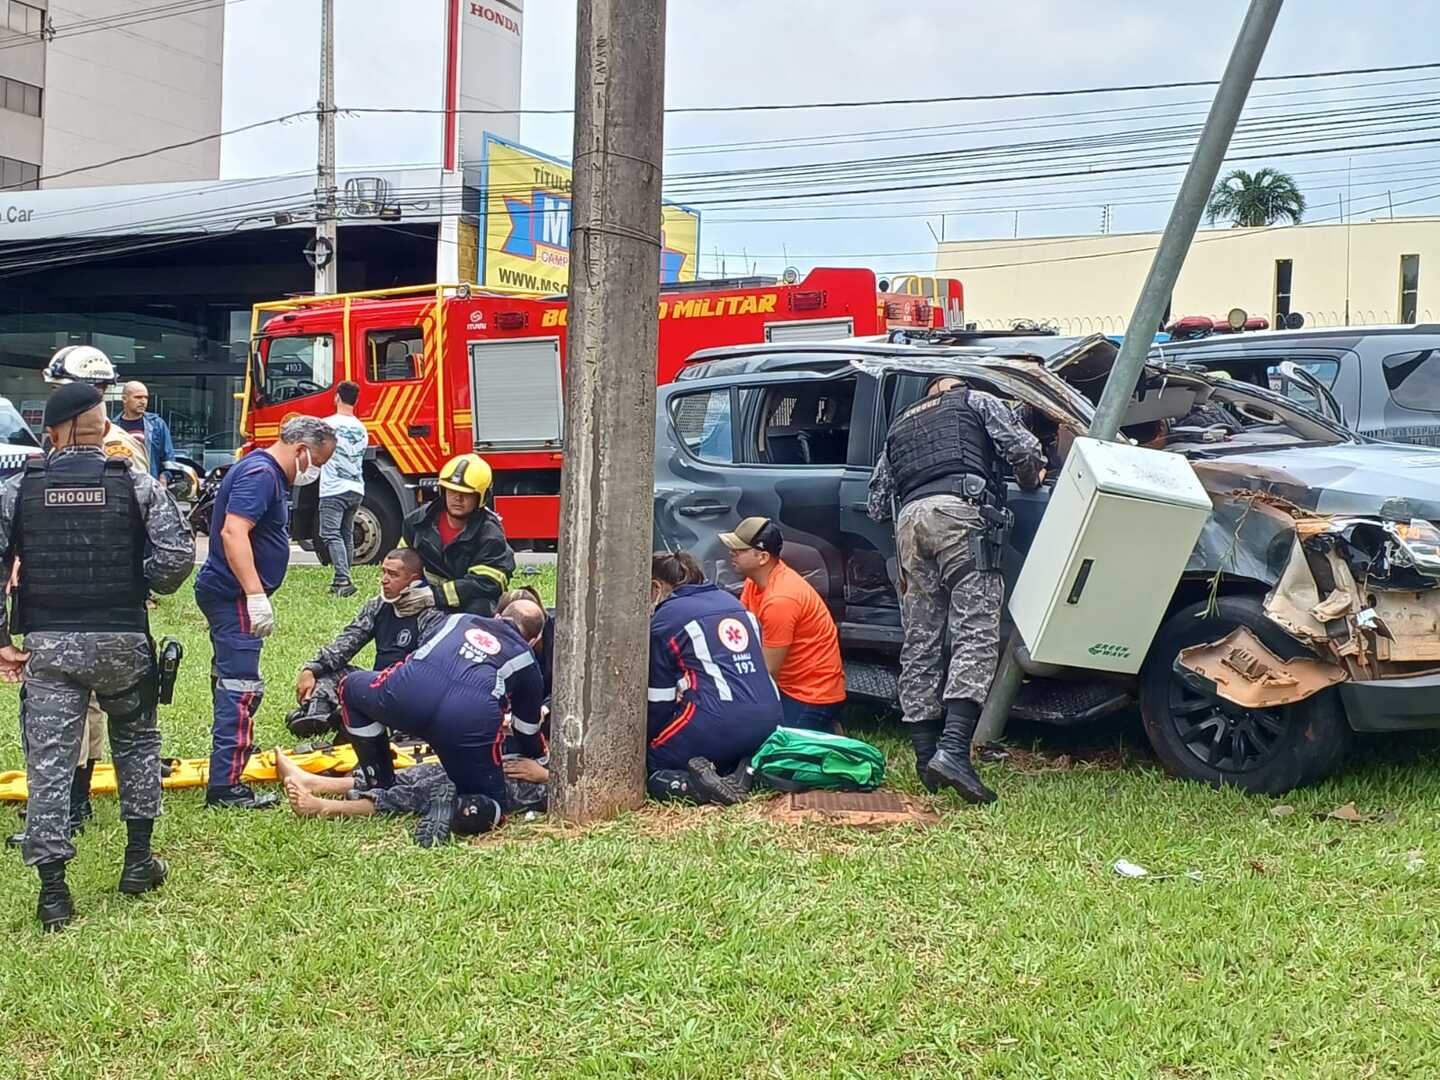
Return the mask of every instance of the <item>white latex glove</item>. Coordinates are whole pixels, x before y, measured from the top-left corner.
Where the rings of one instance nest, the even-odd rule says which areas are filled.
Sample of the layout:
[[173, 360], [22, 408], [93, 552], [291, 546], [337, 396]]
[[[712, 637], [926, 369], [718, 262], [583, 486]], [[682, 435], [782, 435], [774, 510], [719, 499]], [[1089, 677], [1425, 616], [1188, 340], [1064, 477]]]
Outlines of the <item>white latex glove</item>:
[[250, 633], [259, 638], [264, 638], [272, 635], [275, 625], [274, 613], [269, 597], [262, 592], [261, 594], [246, 594], [246, 606], [250, 624]]

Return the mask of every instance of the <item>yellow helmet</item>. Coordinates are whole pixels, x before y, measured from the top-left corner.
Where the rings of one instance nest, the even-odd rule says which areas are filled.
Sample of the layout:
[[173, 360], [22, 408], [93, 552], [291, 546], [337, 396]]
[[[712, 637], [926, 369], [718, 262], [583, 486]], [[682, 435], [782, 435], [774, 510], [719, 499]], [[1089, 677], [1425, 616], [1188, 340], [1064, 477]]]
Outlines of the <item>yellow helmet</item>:
[[466, 453], [452, 458], [443, 465], [439, 472], [438, 481], [440, 487], [459, 492], [475, 494], [483, 499], [491, 487], [492, 479], [492, 470], [486, 461], [475, 453]]

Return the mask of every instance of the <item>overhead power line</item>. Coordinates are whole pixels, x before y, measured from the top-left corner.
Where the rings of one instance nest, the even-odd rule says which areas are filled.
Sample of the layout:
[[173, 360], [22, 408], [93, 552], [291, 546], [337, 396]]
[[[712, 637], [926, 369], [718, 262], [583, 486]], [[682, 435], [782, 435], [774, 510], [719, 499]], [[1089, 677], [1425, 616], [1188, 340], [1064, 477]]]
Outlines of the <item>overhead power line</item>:
[[[721, 113], [845, 109], [896, 106], [917, 106], [1080, 96], [1193, 88], [1217, 86], [1220, 80], [1187, 80], [1161, 83], [1116, 85], [1066, 89], [1041, 89], [982, 94], [811, 102], [794, 102], [688, 106], [672, 106], [665, 109], [666, 115]], [[1440, 61], [1431, 63], [1328, 70], [1256, 77], [1256, 82], [1291, 81], [1386, 73], [1440, 69]], [[458, 109], [457, 113], [471, 115], [571, 115], [574, 108], [531, 108], [527, 109]], [[367, 107], [347, 111], [359, 113], [387, 113], [433, 115], [446, 114], [446, 109], [398, 107]]]

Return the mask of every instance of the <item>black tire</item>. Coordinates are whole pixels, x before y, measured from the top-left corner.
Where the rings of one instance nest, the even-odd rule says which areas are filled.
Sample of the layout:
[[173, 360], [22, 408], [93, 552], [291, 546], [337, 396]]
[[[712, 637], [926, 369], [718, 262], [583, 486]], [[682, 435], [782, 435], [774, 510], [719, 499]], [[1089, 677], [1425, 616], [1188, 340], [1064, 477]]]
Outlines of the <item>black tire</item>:
[[401, 534], [401, 512], [391, 493], [368, 484], [362, 502], [356, 514], [354, 528], [354, 560], [357, 565], [378, 565], [387, 553], [398, 545]]
[[1197, 603], [1174, 614], [1161, 626], [1140, 674], [1140, 709], [1147, 736], [1166, 770], [1176, 776], [1200, 781], [1216, 787], [1233, 786], [1252, 794], [1279, 795], [1301, 785], [1317, 782], [1338, 768], [1348, 748], [1351, 732], [1336, 688], [1328, 689], [1294, 704], [1267, 710], [1247, 710], [1190, 687], [1174, 673], [1173, 665], [1181, 649], [1217, 640], [1243, 625], [1276, 654], [1287, 659], [1307, 654], [1303, 647], [1268, 620], [1258, 597], [1220, 597], [1214, 611], [1204, 615], [1208, 602]]

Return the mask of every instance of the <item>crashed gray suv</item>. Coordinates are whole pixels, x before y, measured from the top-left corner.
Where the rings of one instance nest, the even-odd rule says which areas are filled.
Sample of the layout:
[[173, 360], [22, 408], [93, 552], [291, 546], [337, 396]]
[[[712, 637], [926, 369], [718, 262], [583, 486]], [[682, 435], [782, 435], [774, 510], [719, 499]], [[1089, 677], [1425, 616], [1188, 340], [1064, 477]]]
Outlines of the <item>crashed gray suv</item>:
[[[1137, 700], [1148, 736], [1165, 766], [1176, 775], [1273, 794], [1320, 779], [1341, 764], [1352, 732], [1440, 728], [1440, 531], [1440, 451], [1366, 440], [1273, 390], [1198, 371], [1147, 368], [1124, 422], [1131, 438], [1187, 456], [1215, 506], [1138, 677], [1117, 679], [1082, 670], [1033, 669], [1013, 715], [1057, 724], [1080, 724]], [[690, 550], [720, 584], [739, 587], [717, 534], [750, 515], [769, 515], [785, 530], [787, 558], [825, 598], [839, 626], [851, 694], [892, 701], [900, 639], [893, 534], [865, 516], [868, 480], [891, 417], [920, 396], [930, 376], [949, 371], [1013, 404], [1041, 439], [1055, 477], [1075, 436], [1085, 431], [1117, 347], [1098, 337], [1002, 339], [971, 347], [852, 342], [742, 347], [701, 352], [658, 394], [655, 511], [656, 544]], [[1033, 538], [1050, 491], [1023, 492], [1012, 482], [1009, 497], [1016, 518], [1005, 576], [1012, 585]]]

